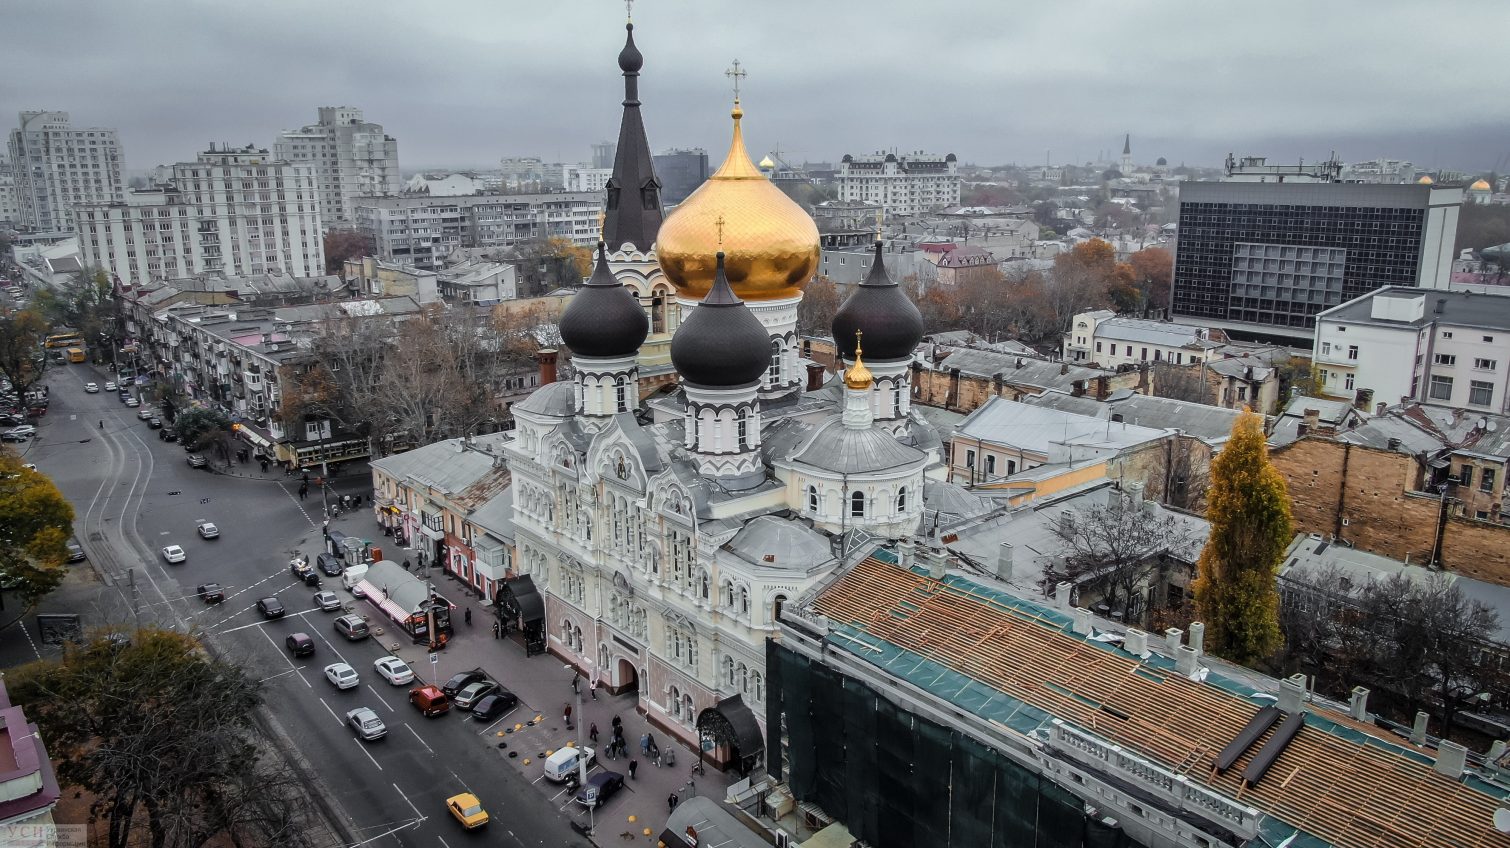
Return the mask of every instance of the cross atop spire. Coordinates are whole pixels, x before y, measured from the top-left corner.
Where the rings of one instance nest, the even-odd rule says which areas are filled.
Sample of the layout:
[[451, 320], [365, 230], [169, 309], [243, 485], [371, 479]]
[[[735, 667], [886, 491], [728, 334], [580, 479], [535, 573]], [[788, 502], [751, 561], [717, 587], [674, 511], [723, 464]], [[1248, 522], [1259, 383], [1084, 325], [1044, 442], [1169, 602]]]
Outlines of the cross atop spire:
[[740, 87], [742, 79], [747, 76], [747, 72], [742, 69], [740, 61], [736, 58], [733, 62], [731, 68], [724, 73], [733, 81], [733, 90], [735, 103], [738, 104], [740, 99]]
[[632, 22], [632, 7], [634, 0], [625, 0], [626, 10], [626, 22]]
[[724, 217], [720, 214], [716, 219], [715, 223], [717, 228], [717, 232], [718, 244], [721, 249], [722, 245], [723, 233], [725, 221]]

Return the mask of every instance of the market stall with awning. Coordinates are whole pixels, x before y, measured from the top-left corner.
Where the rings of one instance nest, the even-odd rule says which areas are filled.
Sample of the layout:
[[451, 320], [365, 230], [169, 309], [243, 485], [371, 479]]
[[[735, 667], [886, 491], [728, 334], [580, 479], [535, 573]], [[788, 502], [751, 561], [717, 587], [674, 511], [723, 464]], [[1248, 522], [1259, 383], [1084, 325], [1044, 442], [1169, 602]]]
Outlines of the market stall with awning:
[[428, 642], [434, 647], [442, 647], [451, 634], [451, 611], [455, 606], [438, 593], [428, 581], [419, 578], [390, 559], [372, 563], [356, 587], [369, 603], [417, 642]]

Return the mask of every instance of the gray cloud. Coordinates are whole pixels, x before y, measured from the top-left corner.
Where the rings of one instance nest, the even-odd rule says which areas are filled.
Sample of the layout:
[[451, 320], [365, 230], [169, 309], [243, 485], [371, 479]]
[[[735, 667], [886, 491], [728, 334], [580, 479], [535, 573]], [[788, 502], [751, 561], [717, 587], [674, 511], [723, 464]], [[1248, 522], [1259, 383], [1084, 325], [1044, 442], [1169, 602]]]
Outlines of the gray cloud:
[[[746, 65], [746, 136], [752, 151], [779, 147], [794, 159], [825, 159], [887, 147], [954, 152], [971, 162], [1084, 161], [1103, 149], [1119, 153], [1122, 132], [1133, 133], [1135, 157], [1214, 165], [1229, 150], [1284, 158], [1403, 156], [1423, 165], [1480, 169], [1510, 167], [1510, 65], [1493, 57], [1492, 37], [1508, 14], [1500, 0], [1465, 0], [1425, 6], [1391, 0], [1286, 0], [1258, 6], [1181, 0], [1040, 3], [960, 2], [955, 3], [641, 0], [635, 11], [637, 40], [646, 58], [641, 90], [652, 147], [705, 146], [717, 159], [727, 145], [729, 93], [723, 71], [736, 56]], [[354, 104], [398, 138], [404, 166], [489, 165], [502, 155], [536, 155], [568, 161], [584, 159], [590, 142], [615, 136], [621, 88], [615, 58], [622, 43], [623, 4], [609, 0], [438, 0], [424, 5], [387, 0], [272, 0], [251, 6], [200, 0], [11, 0], [0, 25], [0, 127], [10, 127], [21, 109], [52, 108], [72, 111], [75, 123], [118, 127], [131, 169], [190, 158], [209, 141], [269, 144], [277, 131], [311, 122], [318, 104]]]

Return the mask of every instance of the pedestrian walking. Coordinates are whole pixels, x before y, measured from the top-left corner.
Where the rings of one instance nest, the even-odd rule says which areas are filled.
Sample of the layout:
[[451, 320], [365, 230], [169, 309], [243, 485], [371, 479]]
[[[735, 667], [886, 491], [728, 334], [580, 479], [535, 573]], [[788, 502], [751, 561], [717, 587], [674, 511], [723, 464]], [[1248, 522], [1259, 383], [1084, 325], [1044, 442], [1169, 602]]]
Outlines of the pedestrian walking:
[[411, 564], [410, 560], [406, 558], [402, 563], [402, 568], [407, 571], [411, 569]]
[[591, 681], [589, 687], [592, 700], [597, 701], [596, 691], [598, 687], [598, 681], [595, 676]]
[[563, 716], [565, 725], [567, 729], [572, 729], [573, 726], [571, 721], [572, 707], [570, 703], [567, 703], [564, 707]]
[[648, 732], [642, 735], [640, 742], [642, 753], [647, 756], [649, 755], [651, 746], [653, 741], [651, 736]]
[[674, 812], [676, 806], [679, 800], [676, 793], [671, 793], [668, 797], [668, 812]]
[[660, 752], [657, 744], [652, 739], [649, 753], [652, 763], [658, 767], [660, 766]]
[[500, 632], [501, 626], [499, 621], [495, 621], [492, 626], [493, 634], [495, 639], [500, 638]]
[[472, 611], [470, 607], [465, 609], [464, 618], [465, 622], [469, 627], [472, 623]]
[[615, 735], [622, 736], [622, 721], [619, 715], [615, 715], [612, 720], [611, 724], [615, 731]]
[[636, 774], [638, 761], [632, 759], [629, 764], [628, 769], [629, 775], [631, 779], [634, 779]]
[[589, 731], [589, 737], [592, 743], [596, 746], [599, 736], [599, 732], [595, 723], [591, 723]]

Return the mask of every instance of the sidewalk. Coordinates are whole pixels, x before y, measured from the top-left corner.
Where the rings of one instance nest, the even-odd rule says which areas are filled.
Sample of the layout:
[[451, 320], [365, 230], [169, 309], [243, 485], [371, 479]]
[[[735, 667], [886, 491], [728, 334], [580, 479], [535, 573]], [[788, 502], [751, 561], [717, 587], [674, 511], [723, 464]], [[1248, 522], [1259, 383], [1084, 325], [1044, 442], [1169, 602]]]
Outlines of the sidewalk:
[[[429, 570], [437, 589], [459, 607], [453, 614], [454, 634], [447, 647], [438, 653], [438, 664], [431, 667], [425, 647], [404, 642], [397, 652], [424, 680], [441, 683], [458, 672], [480, 667], [519, 698], [520, 706], [488, 730], [475, 722], [479, 743], [497, 749], [500, 762], [516, 768], [542, 791], [542, 800], [572, 812], [585, 826], [587, 813], [562, 786], [543, 780], [543, 760], [556, 750], [578, 739], [578, 726], [584, 743], [598, 752], [594, 769], [608, 769], [625, 775], [625, 788], [596, 813], [596, 843], [605, 845], [638, 840], [653, 846], [669, 815], [668, 795], [676, 794], [679, 801], [697, 794], [722, 802], [726, 787], [736, 778], [709, 768], [702, 774], [692, 774], [698, 760], [691, 749], [677, 743], [636, 711], [637, 697], [633, 692], [615, 696], [600, 687], [597, 700], [592, 700], [585, 678], [578, 677], [582, 701], [580, 711], [570, 683], [577, 673], [552, 654], [525, 657], [523, 645], [510, 639], [495, 639], [492, 634], [493, 609], [486, 601], [461, 591], [462, 584], [437, 569]], [[367, 509], [332, 520], [331, 528], [359, 535], [381, 535]], [[640, 753], [640, 739], [648, 731], [663, 753], [675, 744], [675, 765], [658, 767]], [[621, 718], [630, 758], [609, 759], [605, 756], [614, 716]], [[569, 702], [573, 708], [573, 729], [567, 730], [562, 713]], [[595, 723], [601, 735], [596, 746], [588, 738], [588, 729]], [[638, 761], [635, 778], [628, 778], [629, 760]], [[473, 624], [465, 624], [465, 609], [471, 608]]]

